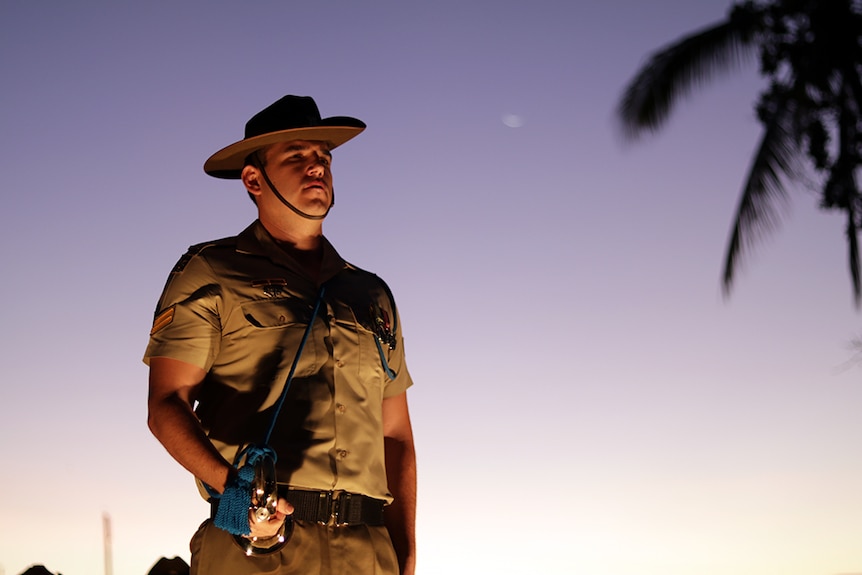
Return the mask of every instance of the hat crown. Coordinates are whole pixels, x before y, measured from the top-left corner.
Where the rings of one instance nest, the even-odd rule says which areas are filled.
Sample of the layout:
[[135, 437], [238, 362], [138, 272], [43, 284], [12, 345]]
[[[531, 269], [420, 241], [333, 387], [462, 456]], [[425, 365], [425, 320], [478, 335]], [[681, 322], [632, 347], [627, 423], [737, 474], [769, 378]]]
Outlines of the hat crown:
[[245, 124], [245, 138], [216, 152], [204, 163], [204, 172], [215, 177], [229, 179], [239, 179], [246, 159], [250, 153], [274, 143], [295, 140], [317, 140], [327, 142], [332, 150], [359, 134], [366, 127], [364, 122], [355, 118], [344, 116], [337, 116], [322, 118], [315, 102], [311, 97], [287, 95], [256, 114]]
[[292, 129], [321, 126], [321, 115], [315, 102], [312, 97], [287, 95], [260, 111], [247, 122], [245, 128], [245, 139], [273, 132]]

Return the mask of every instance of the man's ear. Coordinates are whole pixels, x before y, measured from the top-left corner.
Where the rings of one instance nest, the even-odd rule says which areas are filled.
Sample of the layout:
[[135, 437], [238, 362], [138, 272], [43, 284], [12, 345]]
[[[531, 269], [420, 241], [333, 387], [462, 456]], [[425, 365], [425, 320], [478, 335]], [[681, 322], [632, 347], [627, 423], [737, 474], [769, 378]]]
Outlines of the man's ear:
[[252, 165], [245, 165], [241, 173], [241, 179], [248, 192], [249, 193], [255, 196], [260, 196], [262, 192], [261, 177], [260, 171]]

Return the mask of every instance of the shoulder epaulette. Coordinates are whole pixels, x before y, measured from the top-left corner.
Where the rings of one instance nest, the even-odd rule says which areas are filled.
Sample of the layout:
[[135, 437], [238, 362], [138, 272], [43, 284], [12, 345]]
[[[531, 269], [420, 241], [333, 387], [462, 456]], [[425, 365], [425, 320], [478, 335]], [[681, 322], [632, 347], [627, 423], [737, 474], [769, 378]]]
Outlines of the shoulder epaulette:
[[171, 271], [171, 274], [181, 273], [192, 258], [198, 255], [207, 248], [212, 247], [229, 245], [233, 242], [235, 245], [236, 237], [228, 237], [221, 239], [205, 242], [190, 246], [186, 252], [175, 265]]
[[387, 283], [380, 276], [373, 272], [366, 270], [348, 262], [346, 262], [347, 267], [353, 271], [361, 273], [376, 279], [382, 287], [389, 301], [391, 310], [393, 311], [392, 326], [393, 331], [397, 330], [397, 310], [394, 297]]

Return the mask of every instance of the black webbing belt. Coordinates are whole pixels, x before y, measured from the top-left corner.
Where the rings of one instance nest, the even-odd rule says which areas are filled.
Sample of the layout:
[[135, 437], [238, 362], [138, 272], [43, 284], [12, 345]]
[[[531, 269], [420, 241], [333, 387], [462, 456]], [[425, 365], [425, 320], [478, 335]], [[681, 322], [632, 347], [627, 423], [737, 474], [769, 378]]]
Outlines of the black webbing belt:
[[[373, 526], [384, 526], [384, 511], [385, 501], [372, 498], [367, 496], [339, 491], [313, 491], [286, 489], [280, 485], [279, 496], [288, 500], [294, 508], [294, 512], [291, 517], [296, 520], [341, 526], [363, 524]], [[218, 507], [218, 499], [211, 499], [211, 516], [215, 517]]]
[[375, 526], [384, 525], [383, 514], [385, 502], [377, 499], [362, 495], [336, 491], [334, 492], [294, 490], [287, 490], [282, 496], [292, 504], [295, 510], [293, 516], [296, 519], [334, 525], [354, 525], [363, 524]]

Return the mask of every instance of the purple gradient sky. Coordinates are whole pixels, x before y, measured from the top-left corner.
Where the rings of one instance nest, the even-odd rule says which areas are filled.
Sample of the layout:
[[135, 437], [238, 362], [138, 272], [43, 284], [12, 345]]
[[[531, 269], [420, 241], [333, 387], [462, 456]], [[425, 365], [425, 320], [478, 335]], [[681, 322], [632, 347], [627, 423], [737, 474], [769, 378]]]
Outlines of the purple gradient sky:
[[[848, 343], [861, 333], [852, 303], [842, 217], [817, 211], [814, 193], [798, 189], [784, 225], [748, 262], [729, 301], [719, 294], [720, 265], [737, 195], [760, 131], [751, 109], [760, 84], [753, 66], [682, 105], [664, 132], [635, 146], [622, 145], [613, 122], [613, 107], [624, 84], [649, 52], [681, 35], [725, 16], [726, 0], [485, 1], [141, 2], [11, 0], [0, 5], [0, 128], [4, 207], [0, 212], [4, 342], [0, 364], [0, 575], [16, 575], [35, 562], [66, 575], [91, 575], [102, 571], [101, 514], [113, 517], [115, 574], [143, 574], [162, 555], [188, 558], [187, 541], [207, 511], [190, 478], [150, 435], [145, 424], [146, 368], [141, 362], [156, 300], [173, 262], [193, 243], [237, 233], [255, 216], [239, 185], [207, 178], [200, 167], [208, 154], [240, 137], [247, 118], [285, 93], [313, 95], [325, 115], [354, 115], [368, 122], [367, 133], [336, 152], [334, 170], [339, 202], [324, 229], [346, 258], [387, 278], [399, 301], [415, 385], [410, 395], [420, 462], [420, 574], [737, 575], [832, 575], [862, 572], [861, 374]], [[524, 125], [508, 128], [505, 116], [517, 115]]]

